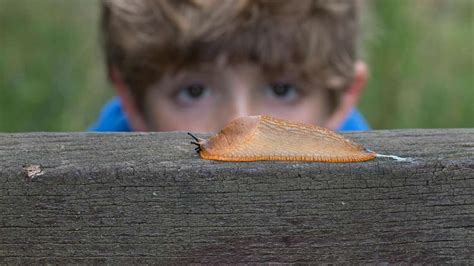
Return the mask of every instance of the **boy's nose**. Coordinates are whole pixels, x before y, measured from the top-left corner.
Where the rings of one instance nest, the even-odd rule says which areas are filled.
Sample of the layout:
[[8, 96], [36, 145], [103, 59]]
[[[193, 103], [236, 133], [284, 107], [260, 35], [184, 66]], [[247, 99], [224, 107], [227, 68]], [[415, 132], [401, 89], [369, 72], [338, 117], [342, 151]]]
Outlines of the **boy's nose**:
[[251, 109], [250, 100], [248, 99], [244, 96], [236, 96], [238, 97], [233, 97], [231, 101], [228, 106], [227, 121], [228, 122], [234, 119], [239, 117], [248, 116], [252, 114]]
[[235, 118], [252, 115], [256, 115], [254, 112], [258, 101], [255, 97], [256, 78], [255, 71], [251, 66], [245, 65], [240, 65], [228, 69], [225, 73], [227, 84], [225, 101], [223, 103], [222, 113], [218, 114], [223, 118], [220, 122], [226, 124]]
[[227, 111], [224, 111], [226, 118], [224, 119], [226, 124], [235, 118], [252, 115], [253, 105], [251, 90], [250, 86], [249, 86], [243, 82], [234, 82], [231, 95], [227, 100], [224, 107]]

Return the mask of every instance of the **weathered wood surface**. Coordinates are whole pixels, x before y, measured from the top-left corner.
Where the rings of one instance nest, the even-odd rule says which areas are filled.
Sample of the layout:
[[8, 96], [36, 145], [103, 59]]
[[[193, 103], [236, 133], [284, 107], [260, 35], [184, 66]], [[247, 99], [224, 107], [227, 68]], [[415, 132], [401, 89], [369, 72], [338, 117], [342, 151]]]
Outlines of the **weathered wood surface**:
[[[396, 262], [421, 263], [474, 262], [474, 129], [450, 129], [446, 130], [397, 130], [346, 134], [352, 139], [379, 153], [413, 157], [412, 163], [380, 158], [369, 162], [336, 164], [283, 162], [227, 163], [200, 160], [194, 150], [186, 133], [124, 134], [90, 134], [84, 133], [62, 134], [0, 134], [0, 263], [96, 263], [271, 262]], [[42, 175], [26, 174], [26, 167], [40, 165]]]

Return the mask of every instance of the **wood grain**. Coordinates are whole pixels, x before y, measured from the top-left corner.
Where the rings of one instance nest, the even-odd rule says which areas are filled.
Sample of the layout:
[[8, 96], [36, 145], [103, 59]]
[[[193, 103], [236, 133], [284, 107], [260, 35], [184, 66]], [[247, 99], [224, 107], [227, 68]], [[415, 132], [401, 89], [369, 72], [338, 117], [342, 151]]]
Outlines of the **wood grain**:
[[[144, 133], [122, 134], [56, 133], [0, 134], [0, 263], [189, 263], [248, 262], [419, 263], [474, 263], [474, 129], [445, 129], [441, 130], [394, 130], [344, 134], [349, 138], [376, 152], [414, 158], [411, 163], [378, 158], [369, 162], [336, 164], [299, 162], [273, 162], [233, 163], [202, 160], [193, 150], [186, 133]], [[197, 135], [206, 139], [210, 135]]]

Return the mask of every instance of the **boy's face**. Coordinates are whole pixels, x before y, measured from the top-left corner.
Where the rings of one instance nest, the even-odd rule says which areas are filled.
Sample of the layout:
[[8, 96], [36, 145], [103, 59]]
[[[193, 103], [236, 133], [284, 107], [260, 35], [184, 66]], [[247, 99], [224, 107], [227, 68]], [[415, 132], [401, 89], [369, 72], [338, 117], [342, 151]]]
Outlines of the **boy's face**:
[[226, 64], [202, 65], [193, 69], [182, 70], [164, 77], [148, 91], [146, 99], [147, 125], [149, 130], [156, 131], [196, 131], [201, 132], [218, 131], [234, 118], [243, 116], [264, 114], [306, 123], [324, 125], [329, 115], [328, 94], [326, 90], [318, 85], [316, 80], [307, 80], [298, 72], [271, 73], [256, 65], [248, 63], [244, 63], [231, 66]]
[[[159, 81], [148, 89], [144, 102], [146, 115], [141, 115], [133, 105], [131, 100], [118, 90], [122, 97], [130, 121], [134, 130], [143, 131], [176, 131], [217, 132], [233, 119], [242, 116], [265, 114], [300, 122], [328, 127], [336, 130], [346, 114], [355, 104], [356, 100], [351, 100], [349, 106], [344, 106], [344, 96], [342, 102], [343, 111], [330, 112], [329, 93], [316, 78], [306, 78], [302, 73], [292, 70], [273, 72], [266, 70], [261, 66], [249, 63], [231, 64], [219, 63], [205, 64], [165, 75]], [[353, 97], [358, 97], [358, 93], [348, 93]], [[333, 116], [339, 113], [340, 117], [335, 120]]]

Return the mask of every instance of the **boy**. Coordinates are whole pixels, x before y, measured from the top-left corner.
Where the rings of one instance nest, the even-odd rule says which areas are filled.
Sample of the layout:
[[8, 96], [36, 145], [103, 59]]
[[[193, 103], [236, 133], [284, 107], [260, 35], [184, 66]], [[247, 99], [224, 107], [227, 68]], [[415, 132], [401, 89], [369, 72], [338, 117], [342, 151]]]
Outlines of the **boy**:
[[103, 0], [102, 27], [104, 46], [109, 77], [118, 96], [104, 108], [100, 118], [92, 130], [103, 131], [218, 131], [234, 118], [242, 116], [264, 114], [306, 123], [319, 125], [335, 130], [364, 130], [368, 128], [363, 118], [354, 108], [366, 83], [367, 71], [365, 64], [357, 59], [356, 50], [358, 22], [356, 0], [300, 0], [296, 1], [258, 0], [134, 0]]

